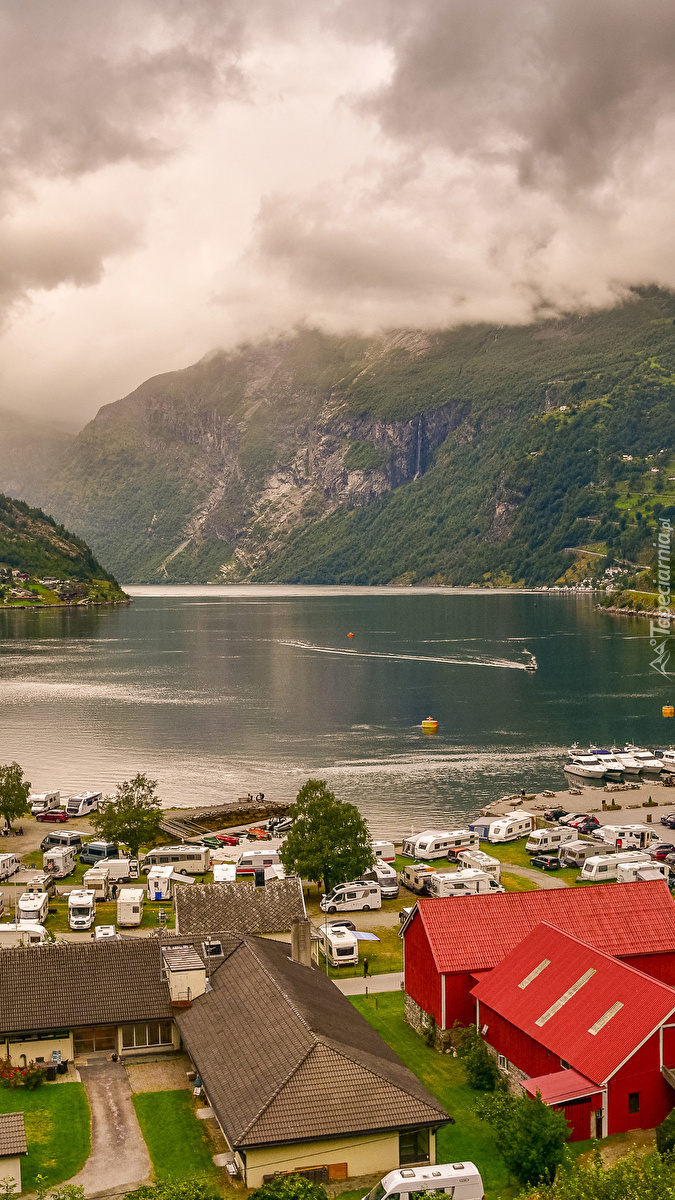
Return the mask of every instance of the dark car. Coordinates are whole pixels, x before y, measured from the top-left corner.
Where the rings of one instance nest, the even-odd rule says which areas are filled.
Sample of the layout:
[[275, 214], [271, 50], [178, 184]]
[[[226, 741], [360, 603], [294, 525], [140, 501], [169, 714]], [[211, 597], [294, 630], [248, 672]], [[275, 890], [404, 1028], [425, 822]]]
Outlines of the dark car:
[[675, 866], [675, 851], [667, 854], [664, 861], [671, 866]]
[[664, 842], [658, 842], [649, 847], [649, 854], [652, 859], [656, 861], [661, 861], [665, 860], [668, 854], [675, 852], [675, 844]]
[[69, 818], [65, 810], [57, 809], [52, 809], [37, 815], [36, 820], [40, 822], [60, 822], [58, 823], [68, 822]]
[[599, 828], [599, 823], [595, 817], [589, 817], [588, 819], [574, 826], [577, 832], [588, 835], [593, 833], [597, 829]]
[[531, 865], [539, 868], [543, 870], [558, 870], [562, 865], [560, 860], [557, 856], [547, 855], [542, 855], [531, 858]]
[[675, 813], [668, 813], [661, 817], [660, 820], [661, 825], [670, 828], [675, 828]]
[[568, 815], [568, 811], [561, 807], [557, 807], [545, 811], [544, 818], [548, 821], [560, 821], [561, 818]]

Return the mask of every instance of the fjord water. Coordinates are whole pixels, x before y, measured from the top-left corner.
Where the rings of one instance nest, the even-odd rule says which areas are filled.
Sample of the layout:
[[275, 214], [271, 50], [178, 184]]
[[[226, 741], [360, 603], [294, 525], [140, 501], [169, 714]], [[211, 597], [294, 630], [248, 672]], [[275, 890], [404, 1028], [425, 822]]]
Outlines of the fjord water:
[[[253, 791], [287, 801], [308, 776], [326, 778], [339, 797], [357, 803], [376, 834], [394, 835], [431, 825], [454, 826], [506, 791], [564, 787], [565, 750], [573, 742], [656, 744], [675, 736], [661, 716], [661, 704], [671, 698], [666, 681], [650, 668], [649, 623], [598, 613], [590, 596], [487, 591], [262, 586], [133, 588], [130, 607], [3, 612], [0, 616], [0, 761], [19, 760], [36, 790], [112, 789], [116, 782], [142, 770], [156, 778], [166, 806], [193, 806], [224, 802]], [[430, 713], [440, 721], [436, 737], [423, 735], [420, 721]], [[524, 672], [525, 647], [538, 657], [539, 671]]]

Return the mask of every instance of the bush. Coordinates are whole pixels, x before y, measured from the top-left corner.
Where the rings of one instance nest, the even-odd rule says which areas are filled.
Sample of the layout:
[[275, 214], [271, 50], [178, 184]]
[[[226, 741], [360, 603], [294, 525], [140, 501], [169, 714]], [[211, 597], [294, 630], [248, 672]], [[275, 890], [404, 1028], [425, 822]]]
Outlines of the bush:
[[327, 1193], [322, 1185], [314, 1183], [299, 1175], [292, 1175], [288, 1176], [280, 1176], [265, 1184], [251, 1193], [249, 1200], [327, 1200]]
[[475, 1026], [461, 1027], [456, 1022], [455, 1027], [458, 1031], [455, 1039], [457, 1047], [458, 1056], [463, 1063], [468, 1085], [476, 1090], [489, 1091], [494, 1091], [501, 1078], [497, 1064], [490, 1054], [486, 1045]]
[[26, 1068], [14, 1067], [9, 1060], [1, 1060], [0, 1065], [0, 1086], [7, 1088], [24, 1087], [28, 1090], [35, 1090], [44, 1083], [46, 1076], [46, 1069], [31, 1062]]
[[675, 1108], [668, 1115], [660, 1125], [656, 1128], [656, 1144], [659, 1154], [663, 1155], [675, 1151]]
[[565, 1145], [570, 1133], [564, 1114], [546, 1106], [539, 1095], [533, 1100], [526, 1096], [515, 1098], [502, 1089], [481, 1099], [476, 1109], [477, 1115], [491, 1125], [497, 1146], [510, 1173], [514, 1175], [523, 1186], [530, 1186], [542, 1182], [546, 1184], [552, 1183], [557, 1168], [564, 1157]]
[[145, 1185], [126, 1195], [126, 1200], [218, 1200], [216, 1191], [202, 1180], [185, 1180], [183, 1181], [161, 1181], [154, 1185]]

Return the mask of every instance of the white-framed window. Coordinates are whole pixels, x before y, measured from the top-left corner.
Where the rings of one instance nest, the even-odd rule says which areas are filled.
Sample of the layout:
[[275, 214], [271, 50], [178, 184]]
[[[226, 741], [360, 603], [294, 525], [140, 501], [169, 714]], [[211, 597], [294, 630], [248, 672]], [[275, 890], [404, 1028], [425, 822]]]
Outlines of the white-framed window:
[[508, 1070], [509, 1064], [508, 1060], [505, 1055], [499, 1054], [498, 1057], [498, 1068], [504, 1071]]

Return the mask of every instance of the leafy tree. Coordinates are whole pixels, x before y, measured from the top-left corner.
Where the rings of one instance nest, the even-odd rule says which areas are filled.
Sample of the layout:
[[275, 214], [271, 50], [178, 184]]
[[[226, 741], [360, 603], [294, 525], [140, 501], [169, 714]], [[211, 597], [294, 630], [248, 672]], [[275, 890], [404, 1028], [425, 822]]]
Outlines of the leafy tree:
[[288, 812], [294, 823], [279, 853], [285, 869], [317, 883], [322, 879], [327, 894], [334, 885], [350, 878], [357, 878], [374, 863], [374, 859], [369, 830], [356, 806], [339, 801], [328, 788], [325, 781], [310, 779], [301, 789]]
[[98, 835], [109, 842], [121, 842], [128, 845], [133, 855], [137, 855], [140, 845], [153, 841], [159, 833], [161, 813], [160, 802], [156, 794], [157, 781], [149, 779], [145, 774], [139, 773], [132, 779], [117, 785], [115, 797], [107, 797], [103, 809], [92, 816], [92, 823]]
[[656, 1144], [658, 1152], [662, 1155], [675, 1152], [675, 1108], [668, 1115], [662, 1123], [656, 1128]]
[[527, 1193], [529, 1200], [672, 1200], [675, 1196], [675, 1160], [670, 1156], [662, 1157], [658, 1152], [640, 1158], [632, 1151], [613, 1165], [605, 1168], [598, 1149], [587, 1161], [574, 1161], [566, 1149], [558, 1179], [554, 1185], [540, 1185]]
[[144, 1185], [126, 1195], [126, 1200], [219, 1200], [217, 1191], [207, 1182], [197, 1178], [188, 1180], [178, 1181], [165, 1180], [153, 1185]]
[[314, 1183], [299, 1175], [281, 1176], [263, 1185], [251, 1193], [249, 1200], [327, 1200], [327, 1194], [325, 1189], [322, 1185]]
[[469, 1085], [476, 1090], [489, 1091], [494, 1091], [501, 1078], [497, 1064], [489, 1052], [486, 1044], [474, 1024], [462, 1028], [457, 1021], [454, 1026], [457, 1031], [456, 1038], [458, 1057], [462, 1060]]
[[0, 812], [10, 826], [13, 819], [20, 817], [28, 812], [27, 800], [30, 793], [31, 783], [24, 779], [22, 768], [15, 762], [9, 765], [0, 765]]
[[509, 1171], [525, 1186], [542, 1182], [551, 1183], [564, 1154], [565, 1144], [570, 1132], [563, 1113], [546, 1106], [539, 1095], [533, 1100], [526, 1096], [513, 1097], [503, 1089], [483, 1097], [476, 1109], [477, 1115], [491, 1125], [497, 1146]]

